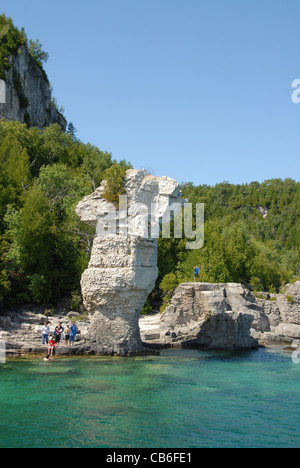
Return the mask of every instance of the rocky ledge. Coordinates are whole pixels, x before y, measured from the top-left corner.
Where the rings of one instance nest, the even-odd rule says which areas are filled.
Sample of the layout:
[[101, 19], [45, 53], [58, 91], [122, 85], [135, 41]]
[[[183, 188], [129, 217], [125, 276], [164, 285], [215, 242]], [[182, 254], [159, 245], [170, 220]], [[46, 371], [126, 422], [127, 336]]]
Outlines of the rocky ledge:
[[[16, 307], [14, 310], [4, 309], [0, 312], [0, 340], [5, 343], [6, 357], [16, 357], [30, 354], [47, 355], [48, 346], [42, 344], [42, 340], [41, 331], [44, 323], [48, 323], [51, 335], [60, 321], [64, 326], [72, 321], [78, 319], [80, 313], [59, 309], [55, 310], [55, 316], [51, 317], [45, 315], [43, 308], [28, 306]], [[84, 350], [82, 346], [85, 340], [85, 336], [88, 330], [89, 324], [86, 320], [78, 320], [77, 325], [79, 333], [78, 333], [74, 347], [72, 348], [67, 347], [63, 341], [57, 349], [57, 354], [62, 355], [83, 354]]]
[[206, 349], [218, 349], [227, 350], [257, 348], [261, 345], [276, 343], [291, 343], [295, 340], [300, 339], [300, 281], [287, 286], [281, 294], [254, 294], [242, 285], [233, 283], [227, 284], [192, 283], [181, 284], [176, 290], [170, 305], [163, 314], [142, 318], [140, 323], [143, 340], [147, 346], [162, 347], [194, 347]]
[[[53, 309], [53, 316], [47, 316], [41, 307], [26, 306], [22, 307], [17, 307], [13, 310], [3, 309], [0, 312], [0, 351], [4, 348], [1, 346], [4, 342], [6, 357], [23, 357], [29, 355], [46, 356], [48, 349], [48, 344], [42, 344], [42, 336], [41, 332], [44, 324], [47, 323], [50, 329], [49, 337], [54, 331], [56, 326], [61, 323], [64, 329], [67, 324], [75, 321], [78, 332], [73, 348], [66, 345], [64, 339], [56, 349], [56, 355], [60, 356], [89, 355], [99, 354], [89, 346], [89, 336], [92, 323], [87, 316], [82, 316], [77, 312], [70, 311], [63, 309]], [[141, 355], [158, 354], [158, 352], [141, 344], [137, 354]], [[102, 355], [113, 355], [116, 353], [112, 352], [103, 352]], [[132, 351], [131, 355], [136, 354]]]
[[[142, 345], [138, 350], [138, 354], [158, 353], [160, 348], [169, 347], [232, 350], [241, 349], [255, 349], [262, 345], [281, 343], [286, 346], [292, 344], [294, 340], [300, 339], [300, 282], [287, 286], [282, 294], [271, 295], [264, 293], [254, 294], [242, 285], [233, 283], [228, 284], [188, 283], [180, 285], [175, 292], [170, 305], [162, 315], [158, 312], [139, 318], [139, 326]], [[56, 310], [54, 317], [47, 317], [42, 308], [29, 308], [24, 307], [13, 310], [1, 310], [0, 315], [0, 340], [5, 342], [7, 357], [23, 356], [29, 354], [45, 355], [48, 347], [42, 345], [41, 330], [44, 323], [48, 322], [52, 333], [59, 321], [64, 325], [75, 319], [79, 331], [74, 348], [65, 347], [63, 343], [57, 350], [57, 355], [93, 355], [98, 353], [90, 345], [90, 333], [92, 322], [87, 316], [83, 318], [78, 313], [65, 310]], [[114, 354], [114, 351], [101, 354]]]

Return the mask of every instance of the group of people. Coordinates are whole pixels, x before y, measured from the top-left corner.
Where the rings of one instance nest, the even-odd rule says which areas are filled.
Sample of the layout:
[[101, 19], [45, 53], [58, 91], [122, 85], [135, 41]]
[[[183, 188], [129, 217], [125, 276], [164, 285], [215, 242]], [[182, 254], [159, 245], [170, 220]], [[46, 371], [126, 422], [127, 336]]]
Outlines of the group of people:
[[75, 323], [67, 324], [65, 328], [63, 327], [61, 322], [59, 322], [54, 331], [50, 336], [50, 329], [49, 325], [45, 322], [43, 327], [41, 331], [42, 337], [42, 341], [43, 345], [48, 344], [48, 350], [47, 359], [54, 356], [56, 347], [59, 347], [60, 343], [64, 340], [65, 346], [73, 347], [75, 342], [77, 333], [77, 329]]

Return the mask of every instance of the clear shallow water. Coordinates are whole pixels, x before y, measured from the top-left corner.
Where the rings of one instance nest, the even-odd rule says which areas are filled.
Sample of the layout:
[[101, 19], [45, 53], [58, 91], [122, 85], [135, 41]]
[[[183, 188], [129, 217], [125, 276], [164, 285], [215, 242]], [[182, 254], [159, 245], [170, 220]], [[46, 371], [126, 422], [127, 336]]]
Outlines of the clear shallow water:
[[281, 348], [269, 348], [256, 351], [233, 353], [186, 350], [164, 350], [160, 356], [125, 358], [63, 358], [51, 363], [44, 363], [41, 359], [10, 361], [0, 367], [0, 447], [70, 447], [144, 448], [243, 447], [300, 447], [300, 364], [293, 364], [290, 354], [281, 352]]

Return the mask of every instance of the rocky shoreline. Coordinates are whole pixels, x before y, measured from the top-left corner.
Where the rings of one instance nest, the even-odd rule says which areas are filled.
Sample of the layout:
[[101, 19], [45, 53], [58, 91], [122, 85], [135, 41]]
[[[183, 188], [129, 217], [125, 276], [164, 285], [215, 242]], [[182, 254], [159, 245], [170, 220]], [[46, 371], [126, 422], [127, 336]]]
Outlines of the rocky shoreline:
[[[91, 323], [87, 316], [83, 317], [79, 313], [61, 309], [55, 310], [53, 316], [50, 317], [44, 314], [42, 308], [30, 306], [17, 307], [13, 310], [3, 309], [0, 312], [0, 342], [5, 344], [6, 358], [12, 358], [28, 356], [46, 356], [48, 348], [47, 344], [42, 345], [42, 338], [41, 331], [44, 324], [47, 323], [50, 329], [50, 337], [58, 323], [62, 323], [63, 327], [75, 320], [78, 331], [74, 347], [65, 346], [64, 339], [56, 349], [56, 356], [75, 356], [96, 355], [95, 351], [90, 348], [87, 340]], [[130, 353], [130, 355], [138, 355], [159, 354], [158, 352], [143, 345], [138, 353]], [[114, 355], [108, 352], [107, 354], [101, 352], [101, 355]]]
[[[139, 324], [141, 339], [143, 346], [138, 353], [128, 353], [128, 355], [158, 354], [161, 348], [190, 348], [227, 350], [244, 349], [256, 349], [261, 346], [277, 343], [290, 350], [294, 340], [300, 339], [300, 282], [286, 286], [282, 294], [271, 294], [261, 293], [255, 295], [243, 286], [235, 283], [228, 284], [187, 283], [179, 286], [175, 292], [170, 305], [162, 315], [156, 311], [149, 315], [140, 317]], [[78, 313], [62, 309], [55, 310], [51, 316], [45, 314], [45, 310], [39, 307], [23, 306], [11, 310], [2, 308], [0, 312], [0, 340], [5, 343], [6, 357], [19, 357], [29, 355], [46, 355], [48, 345], [42, 345], [41, 330], [46, 321], [52, 333], [58, 323], [66, 324], [75, 321], [79, 332], [74, 347], [70, 348], [61, 343], [56, 352], [57, 356], [88, 355], [98, 354], [89, 345], [89, 336], [91, 323], [87, 315], [83, 316]], [[111, 351], [106, 353], [100, 355], [112, 355]]]
[[260, 346], [274, 344], [291, 345], [296, 340], [300, 339], [300, 281], [285, 286], [280, 294], [254, 293], [242, 285], [234, 283], [225, 284], [193, 283], [182, 284], [176, 289], [169, 306], [164, 313], [155, 317], [140, 319], [146, 329], [142, 340], [149, 346], [172, 346], [172, 347], [228, 350], [243, 349], [256, 349]]

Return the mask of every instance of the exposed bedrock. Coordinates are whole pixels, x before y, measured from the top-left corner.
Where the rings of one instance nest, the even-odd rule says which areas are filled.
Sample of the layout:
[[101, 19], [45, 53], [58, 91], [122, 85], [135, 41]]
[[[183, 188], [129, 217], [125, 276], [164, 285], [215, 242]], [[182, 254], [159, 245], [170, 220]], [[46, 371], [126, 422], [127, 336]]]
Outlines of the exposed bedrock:
[[[273, 294], [261, 293], [255, 295], [241, 284], [231, 283], [226, 284], [192, 283], [181, 284], [175, 291], [169, 307], [162, 314], [158, 315], [151, 329], [151, 334], [144, 332], [142, 323], [142, 335], [148, 346], [164, 346], [170, 344], [174, 346], [229, 350], [257, 348], [261, 344], [267, 344], [276, 342], [289, 343], [300, 339], [300, 281], [287, 286], [280, 294]], [[147, 338], [152, 335], [152, 339]]]

